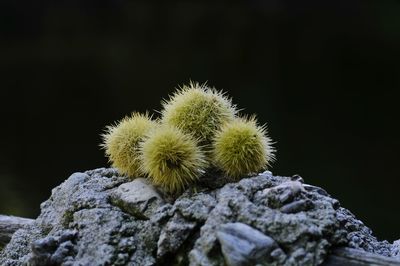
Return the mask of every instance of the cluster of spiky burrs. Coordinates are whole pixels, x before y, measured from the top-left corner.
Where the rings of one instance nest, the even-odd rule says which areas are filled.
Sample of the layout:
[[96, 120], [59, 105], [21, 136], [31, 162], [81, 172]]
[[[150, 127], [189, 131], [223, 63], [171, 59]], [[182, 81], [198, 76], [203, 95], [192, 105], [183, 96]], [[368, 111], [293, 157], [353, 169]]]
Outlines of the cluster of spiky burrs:
[[202, 84], [192, 82], [180, 88], [167, 100], [163, 101], [162, 105], [161, 118], [153, 121], [151, 115], [134, 113], [115, 124], [106, 128], [106, 132], [102, 135], [103, 141], [102, 145], [113, 167], [117, 168], [121, 173], [133, 178], [144, 176], [148, 177], [153, 184], [160, 187], [166, 192], [174, 194], [179, 193], [192, 184], [197, 182], [211, 169], [217, 169], [223, 172], [225, 176], [233, 180], [237, 180], [248, 175], [267, 168], [274, 159], [274, 151], [265, 126], [259, 126], [254, 116], [250, 117], [240, 117], [236, 108], [232, 101], [221, 92]]

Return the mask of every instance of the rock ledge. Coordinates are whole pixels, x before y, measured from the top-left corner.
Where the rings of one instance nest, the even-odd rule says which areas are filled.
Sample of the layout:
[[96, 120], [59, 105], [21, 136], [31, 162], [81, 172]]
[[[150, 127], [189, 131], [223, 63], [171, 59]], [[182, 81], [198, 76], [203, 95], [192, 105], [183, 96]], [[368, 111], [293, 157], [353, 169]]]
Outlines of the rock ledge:
[[274, 176], [268, 172], [217, 188], [199, 188], [194, 191], [188, 190], [174, 201], [164, 199], [162, 194], [144, 179], [129, 180], [118, 174], [116, 170], [103, 168], [81, 173], [75, 173], [59, 186], [53, 189], [51, 197], [41, 205], [41, 215], [32, 223], [16, 232], [9, 243], [0, 253], [0, 265], [233, 265], [318, 265], [323, 263], [334, 248], [344, 247], [400, 259], [399, 241], [391, 244], [386, 241], [380, 242], [373, 236], [371, 230], [321, 188], [305, 184], [299, 176], [287, 177]]

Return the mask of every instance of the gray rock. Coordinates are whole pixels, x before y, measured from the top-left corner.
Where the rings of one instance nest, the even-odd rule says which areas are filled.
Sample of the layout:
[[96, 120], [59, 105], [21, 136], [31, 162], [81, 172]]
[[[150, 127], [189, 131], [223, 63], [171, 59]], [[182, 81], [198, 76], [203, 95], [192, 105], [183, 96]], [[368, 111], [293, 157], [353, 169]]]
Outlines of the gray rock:
[[296, 213], [302, 211], [304, 211], [310, 208], [312, 208], [313, 205], [311, 201], [307, 200], [299, 200], [287, 204], [280, 208], [281, 212], [286, 213]]
[[304, 191], [304, 188], [302, 183], [298, 181], [286, 181], [276, 186], [268, 188], [258, 192], [255, 196], [257, 200], [261, 200], [264, 204], [274, 208], [279, 208], [286, 204], [290, 204], [300, 193]]
[[195, 189], [190, 189], [174, 200], [165, 200], [162, 195], [144, 179], [129, 180], [113, 169], [97, 169], [83, 173], [75, 173], [52, 191], [50, 198], [41, 205], [41, 214], [33, 223], [15, 232], [11, 240], [0, 253], [0, 265], [187, 265], [268, 265], [318, 265], [325, 261], [332, 248], [340, 246], [390, 257], [399, 256], [399, 243], [379, 242], [365, 225], [321, 188], [305, 184], [300, 176], [286, 177], [274, 176], [269, 172], [243, 179], [236, 183], [225, 183], [229, 180], [211, 176]]
[[75, 248], [75, 240], [77, 236], [77, 230], [66, 230], [55, 233], [55, 236], [51, 236], [34, 241], [31, 246], [32, 252], [28, 260], [28, 265], [38, 265], [36, 266], [45, 265], [59, 265], [65, 261], [74, 257], [76, 253]]
[[157, 243], [157, 258], [161, 258], [168, 254], [175, 254], [180, 247], [188, 238], [195, 228], [197, 224], [195, 221], [189, 221], [184, 218], [177, 212], [168, 222], [162, 230], [159, 239]]
[[278, 248], [278, 246], [274, 240], [255, 229], [243, 223], [228, 223], [221, 226], [221, 227], [217, 232], [217, 238], [220, 243], [222, 253], [228, 266], [242, 266], [269, 263], [272, 259], [270, 254], [273, 250]]
[[398, 240], [393, 242], [392, 254], [390, 254], [394, 257], [396, 257], [400, 259], [400, 239]]
[[111, 194], [111, 201], [123, 210], [132, 215], [140, 219], [149, 219], [148, 217], [152, 215], [157, 208], [164, 204], [164, 200], [158, 192], [155, 187], [150, 184], [149, 181], [143, 178], [138, 178], [130, 182], [122, 184]]

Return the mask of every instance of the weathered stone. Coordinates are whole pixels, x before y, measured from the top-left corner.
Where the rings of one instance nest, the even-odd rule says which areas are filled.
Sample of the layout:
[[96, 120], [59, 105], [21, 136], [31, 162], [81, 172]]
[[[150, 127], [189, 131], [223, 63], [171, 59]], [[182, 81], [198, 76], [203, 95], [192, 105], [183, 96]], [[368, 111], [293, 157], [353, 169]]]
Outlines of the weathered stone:
[[0, 251], [3, 247], [3, 246], [9, 242], [12, 236], [17, 230], [28, 226], [33, 223], [33, 219], [19, 218], [21, 217], [10, 216], [0, 215]]
[[312, 208], [312, 202], [308, 200], [299, 200], [287, 204], [280, 208], [281, 212], [286, 213], [296, 213], [298, 212], [307, 210], [308, 208]]
[[146, 219], [153, 214], [155, 210], [164, 204], [164, 200], [158, 192], [155, 187], [150, 184], [149, 181], [143, 178], [139, 178], [127, 183], [121, 184], [115, 191], [111, 193], [111, 199], [112, 203], [116, 205], [126, 212], [140, 219]]
[[[318, 265], [324, 262], [333, 247], [345, 247], [399, 259], [399, 243], [380, 242], [372, 235], [372, 231], [322, 189], [305, 184], [300, 177], [286, 177], [274, 176], [269, 172], [243, 179], [236, 183], [223, 184], [229, 179], [209, 184], [216, 176], [205, 179], [194, 189], [189, 189], [176, 199], [168, 202], [144, 179], [131, 180], [118, 174], [115, 169], [97, 169], [73, 175], [53, 190], [49, 199], [41, 205], [41, 213], [35, 221], [14, 233], [11, 240], [0, 253], [0, 266], [21, 265], [192, 265], [244, 265], [257, 259], [258, 265]], [[238, 260], [230, 259], [236, 253]]]
[[306, 184], [303, 184], [304, 189], [307, 191], [313, 191], [319, 193], [321, 195], [325, 196], [329, 196], [329, 194], [323, 189], [319, 187], [314, 186]]
[[221, 227], [217, 232], [217, 238], [221, 245], [222, 253], [228, 266], [240, 266], [262, 264], [269, 263], [271, 260], [271, 252], [278, 247], [275, 241], [271, 238], [243, 223], [228, 223], [221, 226]]
[[366, 252], [362, 250], [345, 247], [341, 247], [334, 250], [327, 259], [321, 266], [400, 266], [400, 260], [393, 258], [380, 255], [372, 253]]
[[165, 226], [161, 232], [157, 245], [158, 246], [157, 251], [157, 258], [161, 258], [169, 253], [175, 254], [176, 252], [181, 246], [188, 237], [195, 227], [197, 223], [194, 221], [188, 221], [183, 218], [178, 212], [168, 222]]
[[50, 236], [34, 241], [31, 246], [32, 254], [28, 260], [28, 264], [32, 266], [49, 265], [60, 265], [65, 261], [72, 260], [76, 253], [75, 249], [75, 240], [77, 236], [77, 230], [64, 230], [66, 231], [56, 232], [54, 236]]
[[400, 260], [400, 239], [398, 240], [393, 242], [392, 254], [390, 254], [394, 257], [398, 257]]
[[255, 196], [256, 200], [257, 199], [263, 198], [263, 203], [267, 205], [272, 208], [280, 208], [284, 205], [293, 202], [304, 189], [303, 184], [298, 181], [288, 181], [280, 184], [276, 186], [259, 191]]

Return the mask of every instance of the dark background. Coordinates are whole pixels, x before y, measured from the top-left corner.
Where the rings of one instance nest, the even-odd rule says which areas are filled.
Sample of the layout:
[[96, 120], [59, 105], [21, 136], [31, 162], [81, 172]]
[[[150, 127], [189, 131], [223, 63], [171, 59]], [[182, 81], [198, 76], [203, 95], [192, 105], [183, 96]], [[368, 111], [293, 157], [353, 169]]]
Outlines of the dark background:
[[272, 171], [280, 175], [300, 174], [309, 183], [323, 187], [375, 231], [378, 238], [392, 240], [400, 238], [399, 185], [399, 114], [398, 105], [400, 82], [400, 1], [354, 1], [346, 0], [324, 1], [299, 1], [277, 0], [234, 2], [227, 4], [182, 1], [159, 4], [129, 0], [57, 1], [34, 1], [27, 3], [11, 0], [2, 0], [0, 6], [0, 83], [1, 89], [0, 182], [0, 213], [34, 217], [39, 214], [39, 204], [49, 197], [52, 188], [67, 178], [71, 173], [109, 165], [99, 147], [100, 135], [105, 126], [133, 111], [160, 110], [160, 100], [173, 91], [175, 87], [194, 80], [225, 90], [245, 113], [256, 113], [262, 123], [268, 123], [271, 137], [276, 141], [277, 159]]

